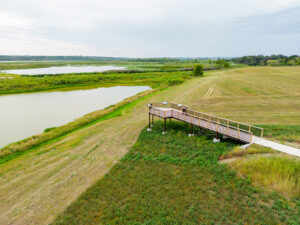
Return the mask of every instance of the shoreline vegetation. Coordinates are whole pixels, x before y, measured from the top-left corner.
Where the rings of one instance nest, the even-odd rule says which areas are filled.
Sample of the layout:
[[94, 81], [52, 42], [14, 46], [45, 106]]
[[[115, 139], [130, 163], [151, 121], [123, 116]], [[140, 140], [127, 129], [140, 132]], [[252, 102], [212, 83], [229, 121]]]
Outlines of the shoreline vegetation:
[[[195, 62], [186, 62], [184, 61], [179, 63], [171, 62], [162, 62], [158, 63], [148, 62], [134, 62], [114, 61], [110, 62], [78, 61], [74, 61], [70, 62], [26, 62], [4, 63], [0, 63], [0, 95], [25, 93], [30, 92], [55, 91], [86, 89], [101, 87], [122, 86], [132, 86], [145, 85], [150, 86], [153, 88], [171, 86], [183, 83], [184, 81], [192, 76], [192, 72]], [[53, 66], [66, 66], [68, 65], [77, 66], [88, 65], [101, 66], [105, 65], [122, 66], [127, 68], [121, 71], [116, 70], [100, 72], [82, 73], [52, 74], [30, 75], [20, 75], [5, 73], [1, 74], [1, 70], [12, 69], [39, 68]], [[200, 61], [204, 66], [204, 70], [217, 70], [222, 68], [222, 67], [210, 64], [206, 61]]]
[[123, 86], [149, 86], [152, 88], [156, 88], [176, 85], [184, 82], [184, 80], [191, 78], [191, 72], [171, 72], [167, 73], [161, 72], [132, 73], [114, 73], [110, 74], [104, 73], [77, 74], [57, 75], [48, 75], [40, 77], [38, 76], [24, 76], [14, 75], [12, 79], [4, 79], [0, 80], [0, 95], [11, 94], [46, 91], [58, 91], [82, 89], [86, 89], [102, 87]]

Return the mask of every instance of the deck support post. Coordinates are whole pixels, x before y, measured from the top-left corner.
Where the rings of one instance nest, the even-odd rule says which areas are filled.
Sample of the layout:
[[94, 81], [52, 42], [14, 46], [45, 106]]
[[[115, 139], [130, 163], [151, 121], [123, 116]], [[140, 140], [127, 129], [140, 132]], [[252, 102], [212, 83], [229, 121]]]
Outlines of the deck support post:
[[166, 134], [166, 118], [164, 118], [164, 129], [162, 133], [162, 134]]
[[154, 124], [154, 114], [152, 114], [152, 127]]
[[190, 134], [187, 136], [191, 137], [189, 136], [194, 136], [193, 131], [193, 124], [191, 122], [190, 126], [191, 130], [190, 129]]
[[216, 138], [213, 139], [213, 143], [219, 143], [220, 141], [220, 139], [218, 137], [218, 132], [216, 132]]
[[[149, 111], [149, 128], [148, 126], [147, 131], [151, 131], [151, 119], [150, 121], [151, 117], [151, 113]], [[153, 116], [153, 115], [152, 114], [152, 116]]]

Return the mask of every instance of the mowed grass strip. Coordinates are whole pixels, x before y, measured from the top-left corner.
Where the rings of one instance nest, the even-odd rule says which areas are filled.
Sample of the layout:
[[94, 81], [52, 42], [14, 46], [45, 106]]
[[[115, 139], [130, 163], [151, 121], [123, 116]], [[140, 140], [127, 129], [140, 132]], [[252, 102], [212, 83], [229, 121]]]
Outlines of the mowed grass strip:
[[263, 128], [264, 128], [264, 136], [267, 138], [284, 141], [290, 142], [294, 142], [300, 145], [300, 125], [257, 125], [259, 126]]
[[213, 144], [211, 138], [206, 135], [192, 137], [188, 137], [187, 133], [189, 128], [179, 123], [172, 122], [166, 135], [161, 134], [161, 124], [157, 122], [152, 132], [142, 131], [136, 143], [123, 158], [104, 178], [93, 185], [62, 213], [52, 224], [60, 224], [277, 224], [281, 223], [288, 224], [299, 224], [299, 205], [297, 206], [297, 199], [292, 202], [277, 194], [265, 192], [252, 186], [247, 179], [238, 178], [227, 166], [218, 164], [218, 159], [222, 154], [231, 151], [237, 144], [229, 141]]

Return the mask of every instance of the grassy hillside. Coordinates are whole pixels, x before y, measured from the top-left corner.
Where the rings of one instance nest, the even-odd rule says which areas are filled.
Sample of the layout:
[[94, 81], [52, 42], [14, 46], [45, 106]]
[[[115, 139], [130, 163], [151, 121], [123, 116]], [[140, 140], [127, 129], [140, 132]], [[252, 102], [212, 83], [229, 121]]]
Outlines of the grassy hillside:
[[[140, 132], [147, 122], [147, 109], [146, 104], [152, 101], [171, 101], [186, 104], [197, 110], [253, 124], [300, 125], [300, 67], [249, 67], [231, 70], [207, 72], [203, 78], [190, 79], [179, 85], [162, 90], [145, 100], [139, 102], [131, 107], [123, 109], [118, 116], [92, 125], [68, 134], [62, 138], [48, 143], [0, 165], [0, 191], [1, 195], [0, 208], [0, 224], [46, 224], [50, 222], [81, 194], [89, 187], [103, 177], [128, 151], [135, 142]], [[296, 131], [295, 135], [299, 136]]]
[[[218, 157], [222, 154], [231, 150], [237, 144], [233, 142], [225, 142], [214, 144], [208, 136], [196, 137], [187, 137], [189, 129], [181, 123], [173, 123], [169, 128], [168, 134], [162, 135], [162, 123], [156, 123], [152, 132], [142, 131], [137, 142], [123, 158], [106, 176], [91, 187], [74, 202], [53, 224], [177, 224], [276, 224], [280, 223], [293, 224], [299, 224], [297, 210], [300, 210], [300, 205], [296, 206], [297, 200], [289, 201], [277, 195], [252, 187], [247, 180], [236, 177], [235, 173], [223, 165], [218, 164]], [[300, 170], [294, 175], [300, 176]]]

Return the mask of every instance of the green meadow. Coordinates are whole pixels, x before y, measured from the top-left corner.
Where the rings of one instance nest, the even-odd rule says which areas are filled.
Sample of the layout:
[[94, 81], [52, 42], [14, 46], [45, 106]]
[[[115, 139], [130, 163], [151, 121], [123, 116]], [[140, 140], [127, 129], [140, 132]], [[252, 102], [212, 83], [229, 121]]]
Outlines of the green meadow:
[[[32, 91], [40, 89], [67, 90], [71, 88], [88, 88], [109, 85], [134, 85], [147, 84], [153, 87], [152, 91], [135, 96], [107, 109], [93, 112], [66, 125], [48, 130], [44, 133], [29, 138], [0, 149], [0, 191], [2, 198], [0, 204], [0, 223], [5, 224], [77, 224], [181, 224], [185, 220], [189, 224], [213, 223], [254, 224], [297, 224], [299, 216], [299, 193], [286, 188], [278, 188], [288, 182], [289, 186], [297, 188], [299, 173], [297, 161], [290, 159], [283, 162], [269, 157], [279, 157], [271, 150], [254, 147], [245, 154], [238, 147], [239, 143], [226, 141], [216, 144], [212, 143], [213, 134], [202, 131], [196, 137], [187, 138], [187, 128], [178, 122], [168, 126], [168, 135], [162, 136], [159, 122], [155, 120], [156, 127], [152, 133], [145, 132], [147, 121], [147, 103], [155, 101], [166, 101], [185, 104], [196, 110], [238, 121], [264, 127], [265, 137], [294, 146], [299, 146], [300, 102], [300, 66], [276, 67], [261, 66], [205, 71], [204, 77], [193, 77], [191, 71], [142, 71], [130, 73], [110, 73], [27, 77], [18, 76], [12, 79], [0, 79], [1, 93]], [[222, 158], [238, 158], [231, 163], [219, 165], [218, 160]], [[286, 173], [292, 179], [284, 180], [274, 178], [274, 173], [284, 177]], [[279, 173], [281, 165], [289, 165], [290, 171]], [[270, 173], [263, 173], [263, 164], [269, 165]], [[266, 158], [256, 162], [258, 155]], [[249, 165], [248, 160], [254, 160]]]
[[[169, 126], [167, 135], [162, 135], [162, 123], [156, 122], [152, 132], [148, 132], [143, 129], [137, 141], [128, 153], [110, 171], [106, 176], [89, 188], [56, 219], [52, 224], [276, 224], [280, 223], [287, 224], [299, 224], [300, 199], [289, 200], [272, 192], [266, 191], [252, 186], [250, 180], [237, 177], [235, 172], [224, 165], [218, 164], [218, 158], [223, 154], [232, 150], [238, 144], [230, 141], [214, 144], [210, 133], [202, 130], [196, 131], [202, 135], [192, 137], [188, 137], [189, 128], [182, 123], [174, 122]], [[281, 176], [293, 176], [296, 180], [300, 175], [299, 164], [295, 171], [287, 167]]]

